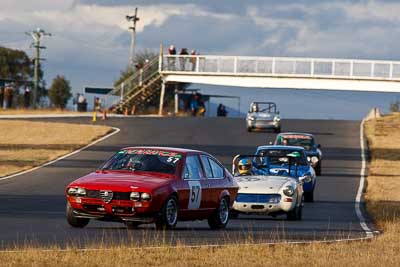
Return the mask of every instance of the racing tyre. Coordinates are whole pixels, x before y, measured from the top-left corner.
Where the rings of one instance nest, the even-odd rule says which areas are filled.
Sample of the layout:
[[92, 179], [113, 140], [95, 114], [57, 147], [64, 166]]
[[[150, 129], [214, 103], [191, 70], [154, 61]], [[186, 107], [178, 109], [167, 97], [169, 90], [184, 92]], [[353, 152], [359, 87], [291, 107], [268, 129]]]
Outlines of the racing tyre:
[[208, 223], [211, 229], [224, 229], [228, 223], [229, 219], [230, 212], [229, 207], [229, 203], [228, 199], [225, 197], [221, 199], [218, 207], [213, 214], [213, 215], [208, 218]]
[[69, 202], [67, 204], [66, 211], [67, 221], [70, 226], [77, 228], [82, 228], [86, 226], [89, 223], [90, 219], [84, 218], [77, 218], [73, 212], [73, 208], [71, 206]]
[[138, 227], [140, 224], [141, 223], [129, 221], [125, 221], [124, 223], [127, 229], [134, 229], [138, 228]]
[[307, 202], [314, 202], [314, 191], [310, 192], [304, 192], [304, 201]]
[[275, 128], [274, 131], [276, 133], [280, 133], [281, 132], [281, 128], [279, 127], [280, 128]]
[[302, 220], [302, 206], [301, 204], [295, 208], [291, 211], [287, 213], [287, 220], [295, 221], [300, 220]]
[[156, 229], [160, 230], [167, 229], [174, 229], [176, 225], [178, 218], [178, 208], [179, 210], [178, 202], [177, 198], [174, 196], [170, 196], [165, 202], [160, 215], [155, 224], [156, 225]]
[[316, 167], [315, 170], [315, 172], [317, 176], [321, 176], [321, 170], [322, 166], [321, 168], [321, 162], [319, 162]]
[[252, 132], [252, 128], [251, 127], [247, 127], [247, 131], [250, 132]]

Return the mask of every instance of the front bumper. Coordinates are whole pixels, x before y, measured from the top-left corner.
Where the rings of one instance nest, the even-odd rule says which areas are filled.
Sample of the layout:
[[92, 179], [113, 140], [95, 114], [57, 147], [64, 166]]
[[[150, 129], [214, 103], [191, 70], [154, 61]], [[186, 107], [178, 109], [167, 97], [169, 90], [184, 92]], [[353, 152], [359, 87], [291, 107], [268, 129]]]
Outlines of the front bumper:
[[244, 202], [237, 202], [235, 201], [233, 205], [233, 209], [238, 212], [253, 214], [251, 213], [268, 214], [274, 214], [282, 212], [284, 213], [289, 211], [293, 209], [297, 203], [293, 202], [288, 202], [282, 201], [278, 203], [266, 203]]
[[102, 199], [78, 197], [74, 197], [68, 196], [67, 199], [73, 209], [73, 212], [76, 217], [81, 218], [95, 219], [107, 221], [131, 221], [147, 223], [154, 222], [156, 212], [153, 211], [151, 207], [151, 202], [137, 202], [129, 200], [114, 200], [109, 203], [105, 203]]
[[248, 128], [267, 129], [276, 129], [280, 128], [280, 121], [266, 120], [259, 120], [255, 119], [257, 120], [247, 120], [247, 126]]

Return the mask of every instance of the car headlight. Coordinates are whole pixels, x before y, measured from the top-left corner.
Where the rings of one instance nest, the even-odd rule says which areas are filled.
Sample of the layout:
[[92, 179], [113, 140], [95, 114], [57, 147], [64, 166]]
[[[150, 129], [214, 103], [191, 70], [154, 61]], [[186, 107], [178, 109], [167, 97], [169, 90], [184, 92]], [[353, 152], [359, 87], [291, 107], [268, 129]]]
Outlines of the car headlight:
[[254, 121], [256, 118], [253, 116], [249, 116], [248, 118], [250, 121]]
[[131, 192], [130, 197], [131, 200], [138, 201], [140, 200], [140, 193], [138, 192]]
[[275, 116], [274, 119], [275, 122], [279, 122], [281, 120], [280, 117]]
[[141, 196], [141, 200], [146, 201], [152, 200], [151, 199], [151, 195], [148, 193], [142, 193]]
[[283, 192], [286, 196], [290, 196], [289, 197], [294, 195], [295, 191], [294, 187], [290, 185], [287, 185], [283, 191]]
[[314, 164], [318, 162], [319, 160], [320, 159], [316, 156], [312, 156], [311, 158], [311, 162]]
[[86, 194], [86, 190], [84, 188], [78, 187], [72, 187], [67, 190], [68, 195], [73, 196], [85, 196]]
[[136, 201], [150, 201], [151, 199], [151, 195], [148, 193], [132, 192], [131, 191], [130, 198], [131, 200]]

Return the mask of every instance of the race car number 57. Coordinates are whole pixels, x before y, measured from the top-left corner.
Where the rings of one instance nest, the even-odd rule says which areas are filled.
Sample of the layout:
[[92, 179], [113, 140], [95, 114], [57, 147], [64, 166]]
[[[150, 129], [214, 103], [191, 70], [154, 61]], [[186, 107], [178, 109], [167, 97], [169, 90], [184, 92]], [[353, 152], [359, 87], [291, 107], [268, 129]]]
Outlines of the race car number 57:
[[190, 190], [189, 194], [189, 198], [188, 209], [199, 209], [201, 202], [201, 196], [202, 198], [201, 189], [201, 185], [199, 181], [188, 181]]

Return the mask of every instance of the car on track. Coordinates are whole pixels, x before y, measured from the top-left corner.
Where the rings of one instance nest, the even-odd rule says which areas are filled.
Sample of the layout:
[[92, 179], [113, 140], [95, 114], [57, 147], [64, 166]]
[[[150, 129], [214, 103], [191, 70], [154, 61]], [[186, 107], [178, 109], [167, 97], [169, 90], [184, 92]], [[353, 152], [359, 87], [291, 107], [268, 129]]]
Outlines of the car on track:
[[[238, 184], [240, 189], [233, 205], [232, 217], [240, 213], [251, 214], [262, 214], [275, 216], [282, 214], [286, 214], [288, 220], [302, 220], [303, 196], [303, 183], [312, 179], [310, 175], [298, 176], [297, 167], [297, 158], [301, 156], [299, 153], [289, 153], [285, 154], [279, 153], [279, 155], [238, 155], [234, 158], [232, 171]], [[288, 165], [288, 170], [276, 172], [274, 171], [266, 172], [264, 168], [269, 168], [263, 163], [273, 161]], [[238, 172], [235, 166], [241, 167], [236, 164], [246, 158], [252, 161], [252, 171]], [[261, 172], [256, 169], [262, 169]]]
[[247, 131], [251, 132], [256, 129], [264, 130], [271, 129], [278, 133], [281, 131], [281, 122], [280, 113], [277, 109], [276, 103], [272, 102], [251, 102], [249, 110], [246, 117], [246, 123]]
[[171, 229], [175, 227], [178, 220], [195, 220], [208, 219], [209, 226], [213, 229], [220, 229], [225, 228], [228, 222], [230, 209], [238, 191], [238, 186], [229, 171], [215, 158], [209, 154], [201, 151], [175, 148], [155, 147], [127, 147], [117, 152], [97, 170], [70, 183], [65, 190], [67, 201], [66, 214], [68, 223], [74, 227], [85, 227], [91, 219], [107, 221], [123, 222], [129, 228], [134, 228], [141, 224], [150, 223], [155, 223], [157, 229]]
[[284, 132], [286, 133], [281, 133], [277, 135], [275, 140], [273, 144], [276, 145], [300, 146], [304, 148], [307, 159], [310, 162], [316, 173], [316, 175], [322, 175], [322, 158], [321, 145], [316, 143], [314, 135], [308, 133], [292, 132]]
[[[306, 202], [314, 202], [314, 192], [317, 180], [317, 178], [314, 170], [308, 161], [303, 147], [291, 146], [277, 146], [271, 145], [269, 146], [259, 146], [257, 149], [255, 154], [259, 156], [264, 156], [259, 158], [262, 162], [256, 162], [256, 166], [262, 166], [258, 169], [258, 173], [274, 174], [287, 172], [291, 176], [296, 179], [299, 177], [304, 177], [306, 176], [311, 178], [303, 182], [304, 200]], [[280, 156], [285, 157], [287, 155], [295, 153], [299, 155], [296, 159], [296, 164], [288, 164], [288, 162], [283, 162], [275, 159]]]

